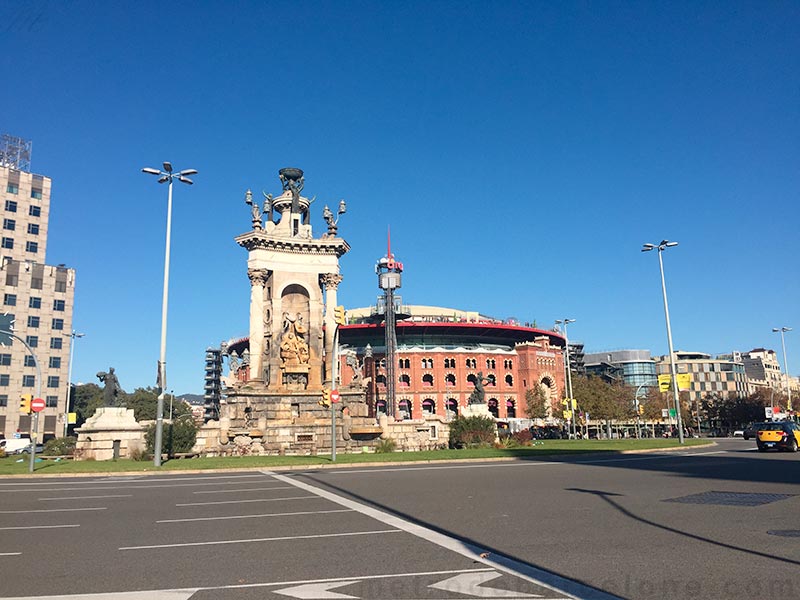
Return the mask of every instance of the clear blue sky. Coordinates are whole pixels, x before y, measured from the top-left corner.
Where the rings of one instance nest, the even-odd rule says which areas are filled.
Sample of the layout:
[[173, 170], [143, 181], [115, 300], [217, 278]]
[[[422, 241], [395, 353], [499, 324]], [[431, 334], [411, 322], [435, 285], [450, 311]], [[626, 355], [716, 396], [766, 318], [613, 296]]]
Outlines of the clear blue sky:
[[405, 263], [403, 302], [461, 308], [551, 326], [555, 318], [575, 318], [569, 338], [583, 341], [588, 352], [632, 347], [667, 353], [657, 255], [640, 253], [642, 242], [680, 241], [664, 255], [675, 348], [716, 354], [765, 346], [781, 352], [776, 326], [795, 327], [786, 337], [791, 373], [800, 373], [800, 324], [797, 246], [800, 130], [800, 6], [797, 2], [116, 2], [0, 1], [0, 131], [33, 140], [32, 170], [54, 179], [47, 263], [77, 268], [74, 327], [87, 335], [76, 346], [73, 382], [96, 382], [95, 373], [114, 365], [125, 391], [155, 383], [159, 344], [167, 189], [139, 170], [169, 160], [177, 169], [198, 168], [194, 187], [175, 187], [168, 346], [168, 388], [180, 393], [202, 393], [204, 348], [248, 332], [247, 254], [232, 238], [251, 229], [243, 192], [279, 192], [278, 168], [296, 166], [306, 170], [306, 195], [316, 195], [315, 235], [323, 233], [322, 206], [346, 199], [349, 212], [340, 220], [340, 233], [353, 248], [342, 260], [341, 302], [350, 308], [373, 304], [378, 292], [373, 263], [385, 252], [388, 226], [396, 256]]

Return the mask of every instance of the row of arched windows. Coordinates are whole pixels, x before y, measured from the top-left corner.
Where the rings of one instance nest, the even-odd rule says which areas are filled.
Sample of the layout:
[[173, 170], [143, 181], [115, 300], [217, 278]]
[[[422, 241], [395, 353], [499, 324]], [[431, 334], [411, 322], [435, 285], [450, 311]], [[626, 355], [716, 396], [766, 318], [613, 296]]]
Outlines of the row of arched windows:
[[[399, 400], [397, 406], [399, 413], [403, 418], [408, 419], [412, 418], [413, 400], [404, 398]], [[431, 398], [425, 398], [420, 403], [421, 413], [432, 415], [436, 414], [436, 401]], [[458, 401], [454, 398], [447, 398], [444, 403], [446, 412], [454, 416], [459, 414], [459, 406]], [[495, 398], [490, 398], [487, 402], [487, 406], [490, 412], [495, 418], [499, 418], [499, 412], [500, 402]], [[516, 407], [514, 399], [509, 399], [505, 401], [506, 409], [506, 417], [512, 418], [516, 416]], [[378, 412], [386, 413], [386, 405], [384, 400], [379, 400], [377, 404]]]
[[[421, 377], [421, 387], [434, 387], [434, 378], [432, 374], [426, 373]], [[398, 384], [402, 387], [411, 387], [411, 377], [407, 374], [400, 374], [398, 378]], [[457, 383], [455, 374], [449, 373], [444, 376], [445, 386], [450, 387], [455, 387]], [[490, 374], [485, 377], [489, 380], [488, 385], [492, 387], [497, 385], [495, 374]], [[377, 385], [386, 385], [386, 376], [380, 373], [376, 378]], [[514, 385], [513, 377], [511, 374], [507, 374], [504, 379], [505, 384], [510, 387]], [[476, 380], [476, 375], [470, 374], [465, 378], [468, 384], [474, 385]]]
[[[421, 358], [421, 365], [422, 369], [433, 369], [434, 365], [434, 360], [429, 357]], [[409, 358], [401, 358], [397, 361], [400, 369], [411, 369], [411, 362]], [[448, 357], [444, 359], [444, 368], [452, 369], [456, 368], [456, 359]], [[465, 358], [465, 364], [466, 368], [477, 369], [477, 359], [473, 358]], [[496, 360], [488, 357], [485, 361], [485, 365], [487, 369], [496, 369]], [[505, 359], [502, 364], [507, 371], [513, 369], [513, 361], [510, 359]], [[382, 359], [379, 363], [381, 366], [385, 366], [385, 363]]]

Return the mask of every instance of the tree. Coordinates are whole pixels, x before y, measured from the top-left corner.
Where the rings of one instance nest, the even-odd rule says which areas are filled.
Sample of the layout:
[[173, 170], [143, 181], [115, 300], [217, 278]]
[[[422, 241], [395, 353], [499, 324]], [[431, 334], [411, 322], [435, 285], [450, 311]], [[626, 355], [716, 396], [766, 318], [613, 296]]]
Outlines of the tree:
[[449, 444], [451, 448], [474, 447], [490, 446], [495, 440], [496, 434], [496, 425], [494, 419], [489, 417], [473, 416], [465, 417], [459, 415], [450, 422]]
[[543, 386], [537, 384], [534, 388], [526, 390], [525, 394], [526, 406], [525, 412], [529, 419], [543, 419], [547, 417], [547, 407], [549, 395]]
[[77, 418], [76, 427], [80, 427], [85, 421], [95, 413], [96, 409], [103, 405], [103, 391], [97, 384], [90, 383], [72, 387], [72, 403], [73, 411], [77, 413]]
[[[145, 388], [136, 388], [132, 394], [126, 394], [124, 398], [127, 408], [134, 410], [134, 416], [137, 421], [150, 420], [156, 420], [158, 390], [155, 386]], [[172, 416], [173, 420], [191, 413], [191, 409], [184, 401], [175, 399], [172, 404]], [[166, 395], [164, 405], [164, 416], [166, 419], [169, 415], [170, 395]]]

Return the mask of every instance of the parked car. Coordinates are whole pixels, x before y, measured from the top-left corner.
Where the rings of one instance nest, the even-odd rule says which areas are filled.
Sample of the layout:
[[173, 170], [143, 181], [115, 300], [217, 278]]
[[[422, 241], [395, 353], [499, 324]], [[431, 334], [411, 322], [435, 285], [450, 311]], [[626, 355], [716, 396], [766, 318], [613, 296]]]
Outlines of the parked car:
[[[30, 438], [14, 438], [10, 439], [6, 439], [0, 440], [0, 449], [4, 450], [7, 455], [12, 455], [21, 454], [25, 452], [28, 452], [31, 444]], [[38, 452], [38, 445], [37, 450]]]
[[746, 441], [752, 438], [755, 438], [758, 430], [761, 426], [767, 424], [763, 422], [756, 422], [758, 423], [753, 423], [745, 427], [743, 431], [743, 437]]
[[771, 449], [787, 450], [792, 452], [796, 452], [800, 446], [800, 426], [793, 422], [789, 421], [762, 423], [759, 427], [756, 434], [757, 444], [758, 450], [762, 452]]

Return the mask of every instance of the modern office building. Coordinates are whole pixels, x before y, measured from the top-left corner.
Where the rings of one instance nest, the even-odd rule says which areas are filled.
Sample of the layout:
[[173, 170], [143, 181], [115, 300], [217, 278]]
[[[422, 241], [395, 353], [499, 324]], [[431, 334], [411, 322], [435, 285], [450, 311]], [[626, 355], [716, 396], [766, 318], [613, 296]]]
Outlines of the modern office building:
[[[688, 392], [690, 401], [699, 401], [709, 396], [727, 398], [742, 397], [748, 395], [749, 391], [745, 366], [741, 359], [734, 355], [713, 357], [708, 353], [676, 351], [675, 356], [677, 373], [689, 373], [691, 377], [691, 387]], [[659, 357], [656, 367], [658, 374], [670, 374], [669, 354]]]
[[741, 359], [744, 365], [749, 384], [753, 390], [760, 388], [769, 388], [781, 392], [785, 391], [785, 378], [782, 373], [780, 363], [774, 350], [761, 348], [757, 348], [741, 354]]
[[625, 349], [605, 352], [586, 353], [585, 357], [586, 373], [599, 376], [610, 382], [619, 382], [637, 388], [657, 388], [656, 362], [648, 350]]
[[[30, 142], [4, 134], [0, 138], [0, 192], [2, 200], [2, 229], [0, 237], [0, 279], [3, 285], [2, 312], [14, 316], [13, 334], [26, 341], [27, 346], [15, 338], [10, 346], [0, 347], [0, 437], [9, 438], [30, 432], [32, 417], [19, 412], [20, 399], [23, 394], [39, 395], [47, 403], [39, 418], [39, 440], [64, 435], [69, 387], [68, 376], [73, 310], [75, 271], [62, 265], [46, 265], [46, 256], [51, 198], [51, 181], [48, 177], [30, 172]], [[37, 378], [37, 362], [41, 377]]]

